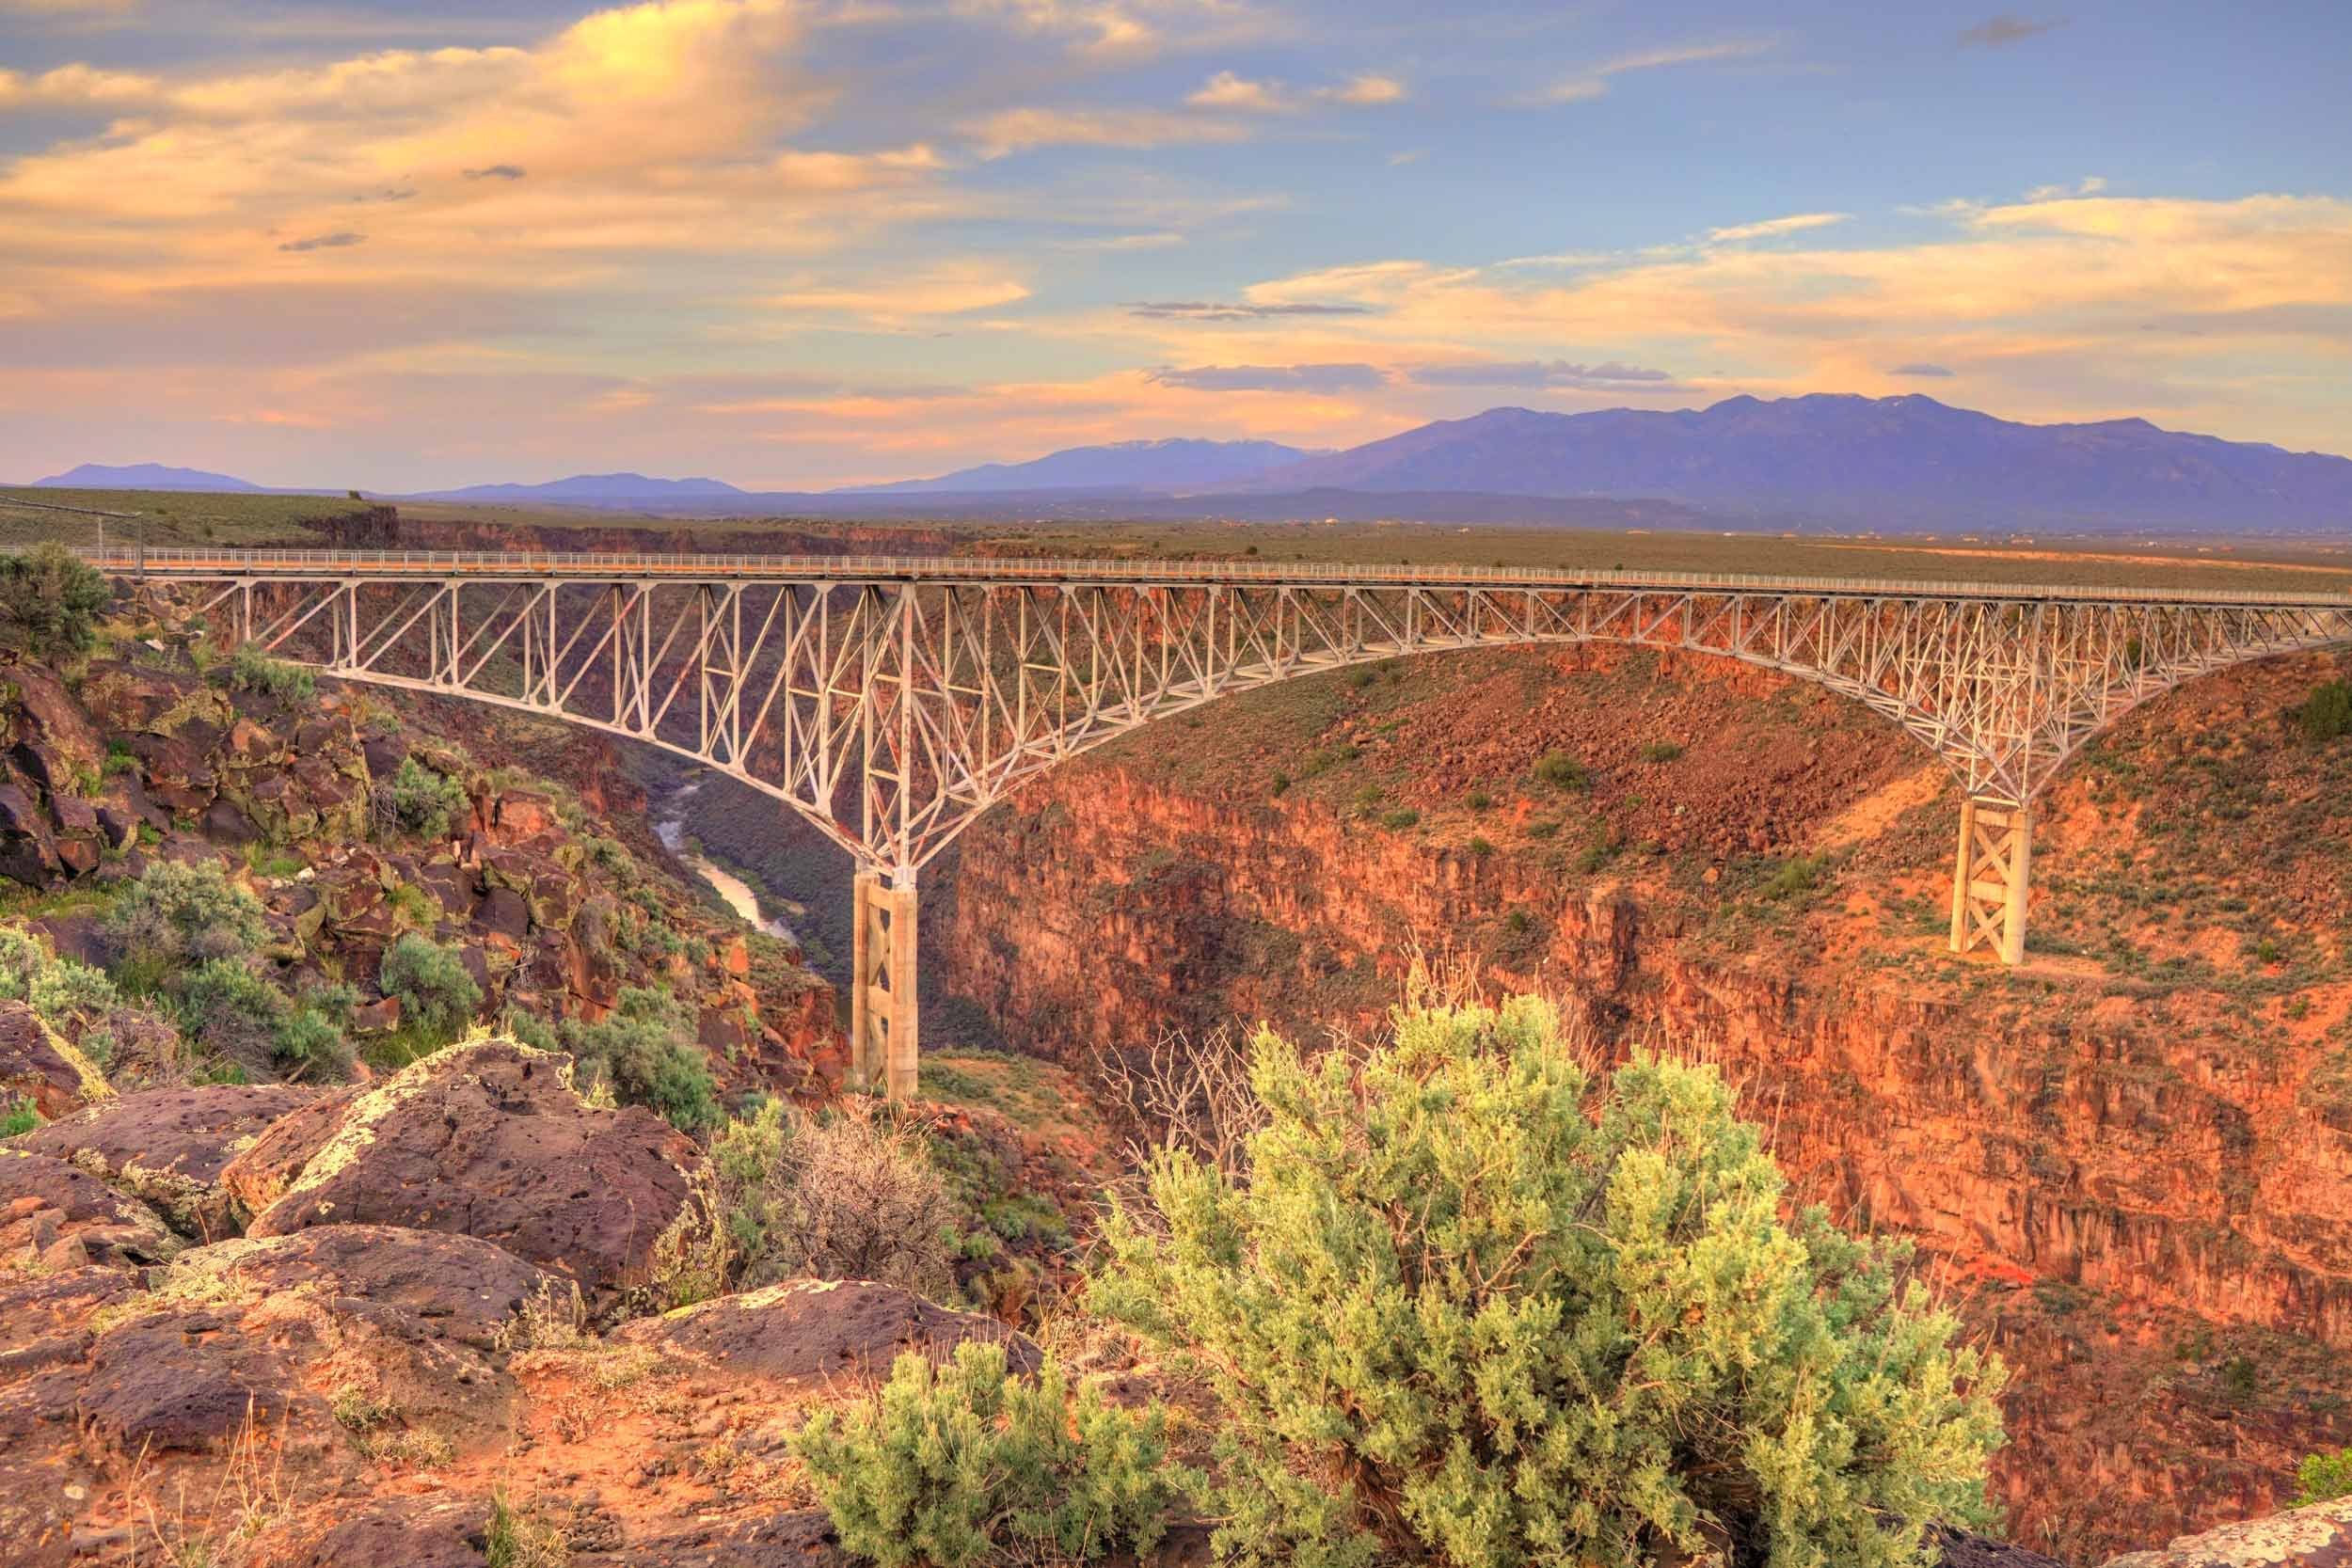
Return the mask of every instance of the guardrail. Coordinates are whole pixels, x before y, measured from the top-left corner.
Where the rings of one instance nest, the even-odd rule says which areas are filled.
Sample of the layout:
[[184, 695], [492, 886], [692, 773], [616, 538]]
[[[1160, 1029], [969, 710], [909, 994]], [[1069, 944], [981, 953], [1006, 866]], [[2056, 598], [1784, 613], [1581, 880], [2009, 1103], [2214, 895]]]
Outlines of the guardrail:
[[1248, 560], [1191, 561], [875, 556], [789, 556], [729, 553], [474, 551], [363, 551], [326, 549], [82, 549], [76, 553], [107, 573], [212, 578], [273, 576], [746, 577], [835, 582], [878, 578], [942, 582], [1050, 582], [1154, 583], [1246, 581], [1323, 586], [1425, 585], [1639, 589], [1865, 597], [1942, 597], [2352, 609], [2352, 594], [2296, 594], [2238, 590], [2183, 590], [1968, 581], [1879, 579], [1742, 574], [1663, 574], [1622, 570], [1280, 562]]

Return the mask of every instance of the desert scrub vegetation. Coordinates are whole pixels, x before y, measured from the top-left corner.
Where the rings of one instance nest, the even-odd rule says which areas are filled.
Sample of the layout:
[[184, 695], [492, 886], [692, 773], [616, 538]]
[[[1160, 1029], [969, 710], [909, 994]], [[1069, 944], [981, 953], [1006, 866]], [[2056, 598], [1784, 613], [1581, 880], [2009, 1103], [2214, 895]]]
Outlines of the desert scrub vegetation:
[[2299, 1507], [2352, 1496], [2352, 1447], [2333, 1453], [2315, 1452], [2306, 1457], [2297, 1466], [2294, 1505]]
[[241, 642], [227, 661], [213, 672], [214, 679], [230, 689], [269, 696], [284, 704], [307, 702], [316, 695], [315, 674], [305, 667], [270, 657], [253, 644]]
[[749, 1289], [793, 1277], [868, 1279], [943, 1295], [951, 1285], [950, 1252], [961, 1209], [915, 1132], [860, 1101], [847, 1101], [820, 1118], [771, 1100], [720, 1130], [711, 1142], [710, 1221], [722, 1248], [721, 1275], [733, 1288]]
[[1216, 1397], [1216, 1481], [1202, 1493], [1220, 1553], [1241, 1563], [1350, 1568], [1403, 1559], [1466, 1568], [1698, 1559], [1779, 1568], [1917, 1564], [1931, 1522], [1983, 1520], [1986, 1459], [1999, 1441], [2000, 1361], [1953, 1344], [1957, 1324], [1915, 1284], [1897, 1289], [1902, 1248], [1847, 1237], [1817, 1208], [1782, 1219], [1783, 1178], [1714, 1070], [1641, 1055], [1606, 1078], [1589, 1074], [1549, 1005], [1523, 997], [1502, 1006], [1400, 1009], [1385, 1044], [1311, 1058], [1271, 1032], [1256, 1038], [1250, 1084], [1266, 1115], [1237, 1178], [1172, 1148], [1150, 1161], [1142, 1198], [1115, 1196], [1089, 1302], [1203, 1378]]
[[583, 1093], [593, 1098], [605, 1091], [618, 1103], [646, 1105], [690, 1133], [714, 1128], [724, 1120], [706, 1054], [698, 1041], [691, 1011], [665, 990], [631, 986], [621, 991], [612, 1015], [595, 1023], [564, 1022], [557, 1038], [576, 1058]]
[[448, 838], [454, 825], [469, 808], [469, 800], [461, 782], [426, 766], [412, 754], [404, 758], [390, 778], [376, 784], [372, 797], [375, 819], [381, 827], [433, 840]]
[[1109, 1405], [1090, 1385], [1075, 1390], [1050, 1359], [1033, 1380], [1009, 1373], [1004, 1346], [966, 1341], [945, 1368], [915, 1353], [898, 1356], [888, 1383], [871, 1398], [842, 1410], [819, 1409], [795, 1437], [794, 1446], [847, 1550], [890, 1568], [965, 1568], [990, 1561], [1085, 1562], [1121, 1549], [1147, 1555], [1160, 1540], [1186, 1473], [1168, 1460], [1165, 1410], [1127, 1411]]
[[2293, 716], [2296, 727], [2305, 739], [2316, 744], [2331, 742], [2352, 735], [2352, 682], [2338, 679], [2323, 683], [2314, 689], [2303, 704], [2295, 709]]
[[110, 591], [103, 576], [60, 544], [42, 542], [19, 554], [0, 554], [0, 627], [10, 640], [39, 655], [55, 657], [84, 653], [95, 642], [97, 620], [111, 600]]
[[1537, 782], [1567, 793], [1581, 793], [1591, 789], [1592, 772], [1582, 762], [1567, 752], [1555, 750], [1545, 754], [1534, 766], [1534, 774]]
[[399, 999], [404, 1024], [412, 1021], [427, 1030], [453, 1032], [472, 1017], [482, 999], [482, 990], [466, 967], [458, 948], [441, 945], [414, 931], [405, 933], [385, 951], [379, 963], [379, 989], [384, 995]]

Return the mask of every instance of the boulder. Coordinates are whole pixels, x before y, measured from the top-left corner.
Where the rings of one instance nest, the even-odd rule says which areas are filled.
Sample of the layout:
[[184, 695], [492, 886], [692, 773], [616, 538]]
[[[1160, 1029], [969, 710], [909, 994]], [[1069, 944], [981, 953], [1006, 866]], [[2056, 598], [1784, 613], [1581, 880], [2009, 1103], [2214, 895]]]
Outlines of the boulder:
[[[185, 1244], [147, 1204], [120, 1194], [90, 1173], [54, 1157], [24, 1151], [19, 1140], [0, 1146], [0, 1258], [36, 1260], [47, 1267], [70, 1266], [76, 1247], [85, 1261], [126, 1267], [168, 1259]], [[59, 1243], [76, 1243], [60, 1254]]]
[[501, 1330], [528, 1298], [562, 1288], [562, 1281], [492, 1243], [467, 1235], [366, 1225], [323, 1226], [290, 1236], [237, 1239], [188, 1251], [176, 1263], [181, 1274], [220, 1278], [269, 1292], [307, 1288], [347, 1310], [363, 1302], [371, 1317], [383, 1313], [388, 1331], [409, 1337], [445, 1338], [485, 1352], [492, 1349]]
[[289, 1085], [215, 1085], [140, 1091], [108, 1100], [24, 1135], [19, 1147], [70, 1161], [154, 1206], [184, 1235], [200, 1241], [233, 1235], [239, 1216], [221, 1178], [230, 1162], [273, 1124], [319, 1097], [320, 1090]]
[[374, 1497], [351, 1507], [315, 1509], [269, 1528], [253, 1540], [240, 1560], [249, 1568], [482, 1568], [489, 1506], [485, 1498], [437, 1495]]
[[364, 1085], [355, 1085], [325, 1093], [281, 1117], [235, 1154], [221, 1173], [221, 1183], [242, 1213], [249, 1218], [277, 1201], [323, 1146], [336, 1133], [354, 1101], [366, 1090]]
[[867, 1281], [794, 1280], [746, 1293], [720, 1297], [622, 1326], [614, 1338], [685, 1355], [730, 1376], [812, 1386], [830, 1386], [844, 1379], [877, 1380], [886, 1377], [898, 1354], [911, 1351], [943, 1362], [966, 1339], [1003, 1343], [1013, 1370], [1034, 1372], [1041, 1358], [1035, 1342], [993, 1318], [949, 1310], [904, 1290]]
[[634, 1534], [619, 1548], [573, 1554], [572, 1568], [685, 1568], [689, 1564], [724, 1564], [728, 1568], [845, 1568], [865, 1561], [844, 1551], [828, 1514], [821, 1509], [801, 1509], [743, 1520], [688, 1519], [667, 1522], [664, 1528]]
[[595, 1301], [605, 1302], [651, 1278], [656, 1245], [684, 1212], [697, 1155], [692, 1143], [647, 1110], [590, 1108], [574, 1090], [569, 1058], [494, 1038], [453, 1048], [426, 1058], [351, 1100], [338, 1126], [277, 1199], [247, 1227], [252, 1236], [282, 1236], [326, 1225], [376, 1224], [462, 1233], [495, 1243], [525, 1259], [573, 1277]]
[[2352, 1561], [2352, 1497], [2344, 1497], [2260, 1518], [2220, 1526], [2199, 1534], [2177, 1538], [2165, 1547], [2124, 1554], [2108, 1560], [2102, 1568], [2342, 1568]]
[[0, 1002], [0, 1109], [20, 1101], [29, 1101], [40, 1116], [51, 1120], [70, 1115], [87, 1102], [109, 1097], [114, 1093], [94, 1063], [50, 1027], [24, 1002]]
[[1931, 1526], [1929, 1533], [1930, 1561], [1936, 1568], [2067, 1568], [2063, 1563], [2020, 1546], [1944, 1526]]

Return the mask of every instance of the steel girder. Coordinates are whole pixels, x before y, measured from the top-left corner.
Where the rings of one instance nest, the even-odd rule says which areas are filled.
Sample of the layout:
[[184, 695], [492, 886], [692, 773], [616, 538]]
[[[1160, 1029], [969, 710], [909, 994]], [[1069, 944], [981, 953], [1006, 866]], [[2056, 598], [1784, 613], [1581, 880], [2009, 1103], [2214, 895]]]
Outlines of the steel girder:
[[1971, 799], [2026, 805], [2078, 747], [2134, 705], [2201, 673], [2271, 654], [2352, 643], [2352, 604], [1959, 594], [1946, 587], [1837, 590], [1495, 582], [1299, 581], [964, 580], [952, 572], [834, 578], [507, 570], [430, 577], [405, 571], [183, 572], [243, 637], [342, 678], [428, 690], [548, 715], [653, 744], [709, 766], [785, 802], [857, 858], [902, 885], [986, 808], [1035, 774], [1139, 726], [1237, 691], [1352, 663], [1468, 647], [1600, 641], [1701, 652], [1773, 669], [1840, 691], [1899, 723], [1950, 766]]

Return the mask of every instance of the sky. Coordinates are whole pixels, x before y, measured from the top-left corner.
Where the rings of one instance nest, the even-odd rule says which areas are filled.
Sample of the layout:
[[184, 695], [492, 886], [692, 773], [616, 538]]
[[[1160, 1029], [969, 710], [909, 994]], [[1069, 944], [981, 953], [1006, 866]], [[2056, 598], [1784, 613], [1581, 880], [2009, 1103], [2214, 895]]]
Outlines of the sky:
[[2342, 0], [2061, 0], [2062, 9], [1826, 0], [1662, 4], [1256, 0], [677, 0], [591, 9], [575, 0], [0, 0], [0, 479], [25, 481], [85, 462], [171, 462], [269, 483], [402, 491], [626, 468], [791, 490], [912, 477], [1099, 441], [1188, 436], [1342, 447], [1488, 407], [1695, 407], [1735, 394], [1914, 393], [2035, 422], [2144, 416], [2166, 427], [2352, 454], [2352, 7]]

